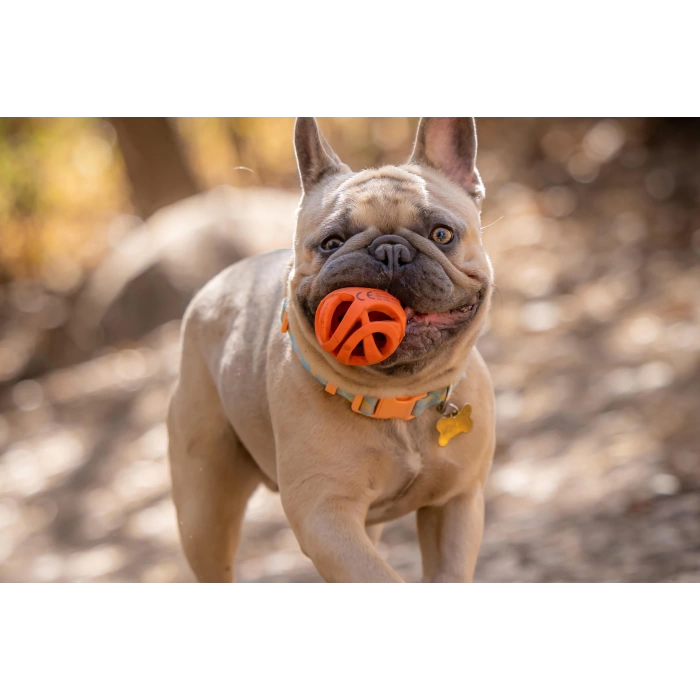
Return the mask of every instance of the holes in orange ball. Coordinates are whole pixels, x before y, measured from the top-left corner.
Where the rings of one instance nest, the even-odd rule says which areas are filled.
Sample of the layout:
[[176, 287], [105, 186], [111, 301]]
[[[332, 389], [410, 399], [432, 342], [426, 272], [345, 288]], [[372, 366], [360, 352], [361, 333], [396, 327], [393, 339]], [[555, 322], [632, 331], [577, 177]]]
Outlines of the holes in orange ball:
[[406, 322], [405, 314], [399, 301], [387, 293], [381, 291], [364, 288], [345, 288], [333, 291], [323, 299], [316, 312], [315, 324], [316, 336], [323, 349], [332, 354], [342, 363], [353, 365], [368, 365], [380, 362], [390, 356], [399, 345], [405, 332]]

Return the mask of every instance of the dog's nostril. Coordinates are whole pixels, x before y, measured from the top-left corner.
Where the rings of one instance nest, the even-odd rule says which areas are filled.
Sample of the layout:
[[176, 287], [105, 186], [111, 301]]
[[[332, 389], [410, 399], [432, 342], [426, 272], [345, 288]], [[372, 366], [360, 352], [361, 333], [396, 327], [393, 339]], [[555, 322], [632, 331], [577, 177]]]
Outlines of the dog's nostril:
[[398, 244], [394, 247], [397, 252], [398, 261], [403, 264], [406, 264], [412, 261], [414, 256], [405, 245]]
[[369, 247], [369, 253], [388, 268], [389, 272], [393, 273], [403, 266], [412, 262], [416, 254], [416, 250], [407, 240], [400, 236], [394, 235], [386, 235], [376, 238]]
[[398, 244], [385, 244], [378, 247], [375, 251], [375, 257], [382, 262], [387, 262], [392, 257], [396, 259], [399, 263], [405, 264], [411, 261], [411, 254], [405, 246]]

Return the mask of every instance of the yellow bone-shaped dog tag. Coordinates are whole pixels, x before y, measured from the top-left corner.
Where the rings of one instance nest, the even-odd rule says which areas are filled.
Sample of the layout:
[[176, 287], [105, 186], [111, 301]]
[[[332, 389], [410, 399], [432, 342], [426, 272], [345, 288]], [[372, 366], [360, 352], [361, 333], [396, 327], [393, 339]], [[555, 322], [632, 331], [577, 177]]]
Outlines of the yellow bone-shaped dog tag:
[[447, 446], [451, 439], [462, 433], [469, 433], [473, 427], [473, 423], [470, 416], [472, 408], [470, 404], [465, 404], [455, 415], [439, 419], [436, 426], [440, 434], [438, 442], [440, 446]]

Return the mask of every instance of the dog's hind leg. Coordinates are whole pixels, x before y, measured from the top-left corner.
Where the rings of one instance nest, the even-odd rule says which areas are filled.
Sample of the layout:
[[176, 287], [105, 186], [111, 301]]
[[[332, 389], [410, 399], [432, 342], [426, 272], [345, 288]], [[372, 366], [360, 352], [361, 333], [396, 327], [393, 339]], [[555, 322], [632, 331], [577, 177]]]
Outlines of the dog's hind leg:
[[261, 481], [261, 472], [225, 418], [213, 383], [199, 358], [191, 356], [183, 366], [179, 384], [171, 399], [168, 413], [169, 455], [173, 495], [182, 545], [190, 566], [199, 580], [205, 582], [231, 582], [234, 578], [233, 562], [240, 538], [240, 532], [247, 501]]

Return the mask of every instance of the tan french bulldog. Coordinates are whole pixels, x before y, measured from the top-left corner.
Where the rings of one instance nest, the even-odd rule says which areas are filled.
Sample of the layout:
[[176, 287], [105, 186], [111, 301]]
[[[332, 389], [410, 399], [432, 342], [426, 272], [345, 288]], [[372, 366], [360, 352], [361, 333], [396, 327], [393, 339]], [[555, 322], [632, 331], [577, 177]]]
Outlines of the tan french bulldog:
[[[493, 271], [481, 241], [480, 206], [484, 191], [476, 166], [477, 138], [473, 118], [422, 118], [412, 154], [407, 164], [353, 172], [332, 151], [313, 118], [297, 118], [294, 140], [303, 193], [292, 251], [283, 250], [242, 260], [213, 278], [192, 301], [183, 321], [181, 370], [168, 413], [169, 456], [182, 545], [192, 569], [200, 581], [231, 581], [246, 503], [260, 483], [280, 492], [282, 505], [302, 549], [327, 582], [401, 582], [401, 578], [379, 555], [375, 546], [384, 523], [415, 511], [425, 582], [471, 581], [483, 533], [485, 483], [494, 453], [494, 395], [489, 373], [475, 345], [490, 303]], [[318, 306], [329, 293], [348, 286], [384, 290], [400, 301], [407, 320], [405, 335], [393, 355], [372, 366], [346, 365], [321, 348], [313, 327]]]

